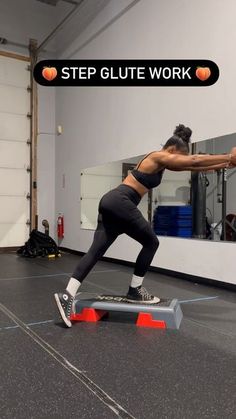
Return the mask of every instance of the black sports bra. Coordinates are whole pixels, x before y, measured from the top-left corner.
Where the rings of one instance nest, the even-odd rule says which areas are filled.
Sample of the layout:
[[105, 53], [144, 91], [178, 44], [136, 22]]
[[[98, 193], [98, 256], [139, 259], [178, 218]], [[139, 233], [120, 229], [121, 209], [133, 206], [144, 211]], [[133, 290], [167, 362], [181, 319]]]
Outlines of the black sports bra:
[[163, 174], [165, 169], [163, 169], [156, 173], [145, 173], [141, 171], [137, 170], [140, 165], [146, 157], [147, 157], [154, 152], [150, 152], [152, 153], [147, 154], [139, 163], [137, 167], [131, 171], [131, 173], [136, 180], [148, 189], [151, 189], [158, 186], [161, 182]]

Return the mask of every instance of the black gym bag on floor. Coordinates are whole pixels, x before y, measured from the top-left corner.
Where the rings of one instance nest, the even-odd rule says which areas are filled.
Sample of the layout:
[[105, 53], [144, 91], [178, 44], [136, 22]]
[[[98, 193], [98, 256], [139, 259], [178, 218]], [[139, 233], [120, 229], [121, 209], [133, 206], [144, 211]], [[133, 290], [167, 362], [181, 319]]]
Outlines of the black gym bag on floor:
[[24, 257], [29, 257], [33, 258], [39, 256], [45, 257], [45, 256], [49, 255], [53, 255], [57, 256], [61, 254], [56, 243], [50, 236], [40, 232], [34, 229], [30, 234], [30, 237], [26, 243], [25, 241], [25, 245], [20, 247], [17, 251], [17, 254]]

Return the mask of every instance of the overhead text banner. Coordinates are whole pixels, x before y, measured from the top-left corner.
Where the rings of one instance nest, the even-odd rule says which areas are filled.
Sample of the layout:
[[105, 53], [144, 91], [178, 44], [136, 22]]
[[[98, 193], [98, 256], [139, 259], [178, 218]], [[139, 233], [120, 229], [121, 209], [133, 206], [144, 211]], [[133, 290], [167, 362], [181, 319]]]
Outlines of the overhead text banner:
[[151, 87], [172, 86], [180, 87], [187, 86], [201, 87], [214, 85], [219, 77], [219, 68], [213, 61], [201, 59], [195, 60], [44, 60], [37, 63], [34, 69], [34, 77], [36, 82], [44, 86], [67, 86], [90, 87], [94, 86], [109, 87], [138, 87], [147, 86]]

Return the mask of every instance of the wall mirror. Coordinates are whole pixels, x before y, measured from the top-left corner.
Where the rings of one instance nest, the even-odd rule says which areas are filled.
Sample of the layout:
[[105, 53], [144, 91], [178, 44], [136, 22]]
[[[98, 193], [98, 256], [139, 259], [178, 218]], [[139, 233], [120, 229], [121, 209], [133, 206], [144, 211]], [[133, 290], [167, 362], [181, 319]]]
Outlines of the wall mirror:
[[[223, 240], [236, 241], [236, 168], [234, 169], [226, 169], [213, 172], [177, 172], [166, 170], [163, 177], [161, 185], [153, 189], [143, 197], [138, 207], [144, 216], [151, 224], [157, 235], [219, 241]], [[140, 155], [134, 157], [84, 169], [81, 173], [81, 228], [95, 230], [97, 223], [98, 202], [105, 193], [119, 185], [126, 176], [144, 156]], [[199, 142], [192, 145], [193, 153], [217, 154], [228, 153], [236, 143], [236, 134], [224, 136]]]

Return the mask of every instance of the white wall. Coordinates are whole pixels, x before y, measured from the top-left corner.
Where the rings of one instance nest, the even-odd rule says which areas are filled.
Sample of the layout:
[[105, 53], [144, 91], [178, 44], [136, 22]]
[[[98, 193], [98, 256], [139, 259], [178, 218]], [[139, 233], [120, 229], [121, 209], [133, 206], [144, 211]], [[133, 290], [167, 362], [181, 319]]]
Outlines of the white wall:
[[[62, 211], [65, 215], [66, 232], [62, 245], [86, 252], [91, 243], [93, 232], [80, 230], [80, 172], [82, 168], [94, 166], [108, 162], [146, 153], [159, 147], [171, 134], [176, 124], [183, 123], [193, 128], [193, 140], [196, 141], [236, 132], [236, 115], [235, 86], [236, 60], [232, 53], [232, 47], [236, 42], [235, 18], [236, 4], [234, 0], [212, 0], [193, 2], [186, 0], [141, 0], [127, 12], [85, 46], [72, 56], [71, 52], [78, 50], [81, 45], [112, 15], [112, 7], [117, 7], [117, 2], [113, 0], [97, 17], [87, 30], [87, 34], [75, 41], [71, 49], [64, 52], [63, 56], [73, 58], [191, 58], [207, 58], [216, 62], [220, 69], [220, 78], [216, 85], [206, 88], [65, 88], [56, 90], [56, 122], [64, 126], [64, 135], [60, 137], [56, 145], [56, 211]], [[236, 283], [235, 274], [232, 262], [235, 254], [235, 244], [217, 243], [183, 239], [161, 238], [161, 245], [152, 265], [209, 278]], [[122, 235], [107, 253], [108, 256], [135, 261], [137, 253], [138, 244]], [[66, 173], [67, 187], [62, 189], [62, 173]]]
[[50, 234], [54, 239], [56, 234], [55, 195], [55, 142], [57, 138], [55, 126], [55, 88], [50, 89], [40, 86], [38, 92], [38, 101], [39, 107], [38, 111], [39, 115], [38, 126], [38, 216], [38, 229], [44, 232], [44, 228], [42, 225], [42, 220], [47, 219], [50, 226]]

